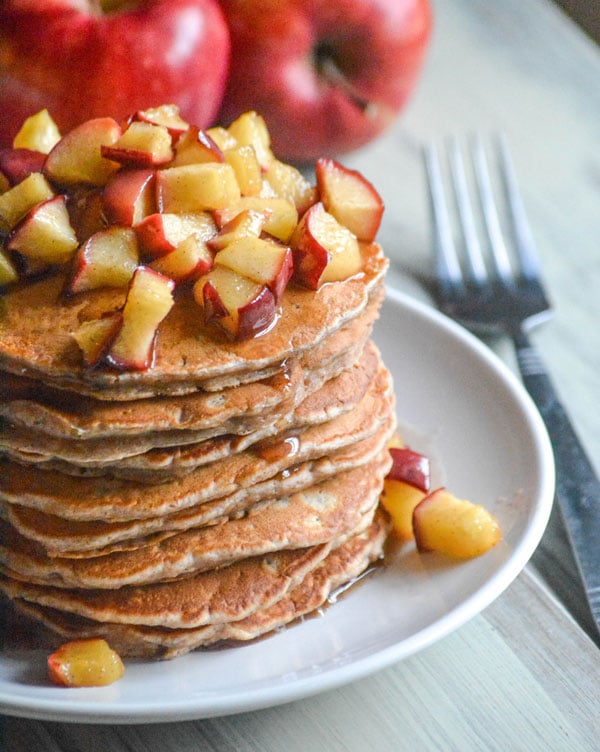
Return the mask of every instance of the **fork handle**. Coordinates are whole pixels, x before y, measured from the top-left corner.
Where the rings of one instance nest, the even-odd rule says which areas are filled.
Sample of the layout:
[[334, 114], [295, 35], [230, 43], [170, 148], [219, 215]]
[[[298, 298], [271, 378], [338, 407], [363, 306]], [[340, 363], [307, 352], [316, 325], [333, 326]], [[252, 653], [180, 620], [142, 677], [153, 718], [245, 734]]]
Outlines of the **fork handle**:
[[513, 337], [519, 367], [524, 384], [536, 405], [546, 425], [554, 451], [556, 471], [556, 495], [576, 560], [584, 580], [589, 603], [596, 622], [600, 617], [600, 530], [600, 482], [563, 406], [560, 401], [540, 357], [525, 333], [521, 332]]

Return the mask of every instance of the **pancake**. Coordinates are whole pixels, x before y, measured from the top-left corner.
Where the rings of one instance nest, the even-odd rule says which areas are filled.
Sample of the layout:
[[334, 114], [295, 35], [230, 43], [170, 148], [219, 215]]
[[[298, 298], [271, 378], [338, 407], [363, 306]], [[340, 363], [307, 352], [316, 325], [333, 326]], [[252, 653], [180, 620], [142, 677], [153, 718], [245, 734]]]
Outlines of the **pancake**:
[[117, 310], [124, 302], [124, 292], [112, 289], [101, 289], [67, 299], [62, 295], [66, 277], [60, 274], [20, 287], [8, 290], [3, 296], [3, 314], [0, 318], [0, 370], [38, 380], [57, 388], [63, 388], [105, 400], [136, 399], [164, 394], [186, 394], [201, 388], [215, 390], [265, 378], [278, 371], [289, 357], [299, 358], [367, 309], [370, 295], [381, 285], [388, 263], [378, 244], [362, 245], [363, 267], [362, 273], [336, 284], [325, 284], [314, 292], [291, 284], [282, 298], [280, 316], [275, 326], [260, 336], [246, 341], [229, 341], [201, 324], [201, 312], [188, 290], [183, 289], [171, 311], [159, 328], [153, 367], [144, 371], [120, 371], [98, 368], [84, 368], [72, 334], [83, 321], [100, 317], [104, 313]]
[[[131, 618], [144, 620], [152, 609], [145, 604], [152, 603], [151, 591], [134, 589], [122, 601], [134, 604], [129, 610], [120, 606], [121, 601], [117, 598], [107, 610], [102, 602], [95, 604], [81, 592], [70, 593], [61, 598], [60, 591], [54, 593], [53, 602], [72, 611], [46, 605], [49, 600], [43, 592], [29, 586], [22, 587], [17, 583], [5, 577], [0, 578], [0, 588], [9, 594], [17, 607], [55, 634], [55, 644], [64, 640], [86, 637], [104, 637], [123, 657], [163, 659], [172, 658], [198, 648], [211, 646], [223, 642], [241, 642], [251, 640], [297, 621], [303, 616], [315, 611], [325, 603], [335, 589], [350, 582], [364, 572], [370, 563], [381, 557], [385, 539], [389, 530], [389, 522], [384, 513], [379, 512], [371, 525], [361, 532], [353, 535], [331, 551], [295, 585], [290, 587], [272, 603], [265, 603], [242, 618], [226, 620], [206, 625], [186, 628], [145, 625], [129, 622]], [[99, 616], [114, 616], [118, 612], [121, 622], [97, 620]], [[169, 614], [178, 612], [168, 607]], [[86, 612], [88, 617], [78, 614]]]

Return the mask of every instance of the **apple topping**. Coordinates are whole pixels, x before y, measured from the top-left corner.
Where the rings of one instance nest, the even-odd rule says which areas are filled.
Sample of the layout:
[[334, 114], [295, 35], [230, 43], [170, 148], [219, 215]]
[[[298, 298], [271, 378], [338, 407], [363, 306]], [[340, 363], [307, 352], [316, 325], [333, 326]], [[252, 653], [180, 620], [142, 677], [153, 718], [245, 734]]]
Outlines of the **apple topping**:
[[119, 164], [102, 156], [102, 147], [114, 144], [121, 136], [121, 127], [114, 119], [106, 117], [87, 120], [67, 133], [56, 144], [49, 153], [46, 160], [44, 172], [51, 181], [59, 185], [64, 186], [80, 183], [103, 186], [110, 178], [119, 168]]
[[268, 286], [274, 296], [276, 302], [279, 301], [293, 273], [293, 263], [292, 252], [290, 248], [273, 240], [253, 237], [235, 239], [222, 250], [217, 253], [214, 260], [216, 265], [224, 266], [254, 281]]
[[15, 185], [20, 182], [32, 173], [38, 172], [42, 172], [46, 156], [41, 152], [24, 148], [8, 148], [0, 150], [0, 172], [7, 178], [9, 185]]
[[155, 172], [151, 169], [130, 169], [117, 172], [106, 185], [103, 192], [103, 207], [108, 221], [114, 224], [129, 226], [137, 225], [147, 216], [156, 211], [155, 194]]
[[198, 280], [194, 286], [194, 296], [197, 303], [203, 307], [206, 324], [216, 323], [233, 339], [248, 339], [270, 327], [276, 319], [276, 307], [275, 298], [269, 287], [254, 281], [224, 266], [216, 265], [208, 274]]
[[308, 181], [297, 168], [274, 158], [265, 175], [265, 179], [276, 195], [286, 199], [295, 205], [299, 216], [303, 215], [308, 208], [318, 201], [317, 188]]
[[213, 256], [207, 245], [198, 235], [192, 234], [179, 243], [175, 249], [151, 262], [149, 267], [179, 283], [194, 281], [206, 273], [212, 268], [214, 263]]
[[107, 159], [127, 166], [140, 167], [149, 167], [163, 165], [171, 161], [173, 157], [172, 140], [170, 133], [165, 126], [134, 120], [114, 143], [101, 145], [101, 155]]
[[138, 265], [139, 257], [137, 236], [134, 230], [128, 227], [112, 226], [95, 233], [84, 242], [78, 249], [74, 259], [73, 269], [71, 279], [67, 287], [67, 292], [73, 294], [102, 287], [127, 287]]
[[172, 161], [172, 166], [177, 166], [189, 164], [197, 164], [209, 162], [224, 162], [224, 157], [223, 152], [208, 133], [195, 126], [189, 126], [177, 142], [175, 148], [175, 155]]
[[259, 237], [264, 227], [266, 220], [270, 213], [269, 211], [262, 212], [250, 209], [245, 209], [235, 216], [220, 229], [218, 233], [208, 240], [208, 244], [211, 249], [215, 251], [223, 250], [229, 243], [240, 238]]
[[162, 126], [167, 128], [174, 142], [188, 129], [189, 125], [181, 116], [179, 107], [174, 104], [165, 104], [157, 107], [137, 111], [132, 119], [135, 120]]
[[119, 655], [102, 639], [95, 638], [70, 641], [64, 644], [48, 657], [47, 662], [50, 679], [57, 685], [69, 687], [89, 687], [109, 685], [123, 676], [125, 671], [123, 663]]
[[208, 210], [223, 209], [236, 203], [240, 197], [240, 190], [232, 167], [225, 163], [203, 163], [170, 167], [158, 171], [156, 176], [157, 192], [157, 204], [160, 212], [171, 213], [197, 212]]
[[120, 311], [104, 317], [83, 322], [72, 335], [81, 351], [84, 363], [91, 368], [98, 365], [106, 355], [122, 324], [122, 315]]
[[13, 147], [27, 149], [47, 154], [61, 138], [59, 130], [55, 122], [49, 113], [47, 109], [43, 109], [25, 120], [13, 140]]
[[318, 202], [307, 211], [298, 224], [291, 239], [291, 244], [294, 255], [294, 278], [301, 284], [311, 289], [318, 289], [322, 284], [346, 279], [360, 272], [363, 265], [358, 241], [352, 232], [338, 222], [332, 215], [325, 211], [322, 203]]
[[0, 288], [17, 282], [19, 278], [18, 272], [8, 254], [4, 250], [0, 248]]
[[133, 275], [122, 312], [122, 321], [118, 332], [106, 356], [107, 363], [119, 369], [145, 370], [150, 367], [153, 359], [154, 345], [158, 327], [173, 306], [174, 281], [147, 267], [139, 266]]
[[270, 145], [271, 143], [270, 135], [266, 124], [262, 116], [253, 111], [249, 111], [242, 114], [228, 126], [228, 132], [240, 146], [252, 146], [254, 149], [261, 167], [264, 171], [268, 170], [274, 158]]
[[241, 145], [225, 150], [224, 155], [226, 162], [233, 167], [241, 192], [242, 196], [256, 196], [260, 194], [262, 186], [262, 181], [261, 168], [254, 147], [249, 145]]
[[321, 158], [316, 162], [316, 178], [320, 199], [326, 210], [351, 231], [361, 240], [372, 242], [376, 235], [380, 225], [384, 208], [382, 199], [370, 182], [359, 172], [347, 168], [332, 159]]
[[211, 214], [207, 212], [198, 212], [194, 213], [155, 213], [150, 215], [137, 225], [135, 229], [144, 253], [153, 258], [163, 256], [172, 252], [184, 241], [191, 236], [195, 237], [198, 243], [206, 243], [216, 234], [217, 228]]
[[479, 556], [491, 549], [501, 540], [502, 536], [498, 522], [484, 506], [458, 498], [444, 488], [439, 488], [424, 498], [415, 508], [413, 514], [413, 527], [416, 544], [420, 551], [437, 551], [459, 559], [467, 559]]
[[265, 197], [243, 196], [236, 203], [214, 212], [215, 219], [219, 227], [223, 227], [241, 212], [247, 210], [262, 212], [265, 216], [264, 231], [282, 241], [288, 243], [298, 223], [298, 213], [294, 205], [286, 199], [277, 197]]
[[79, 245], [75, 232], [71, 225], [64, 195], [59, 195], [35, 205], [26, 216], [12, 232], [6, 246], [8, 250], [16, 251], [24, 256], [41, 261], [48, 264], [62, 264], [69, 260]]
[[207, 135], [214, 141], [221, 150], [223, 152], [228, 149], [237, 147], [239, 144], [232, 134], [225, 128], [221, 126], [213, 126], [206, 130]]
[[19, 183], [0, 195], [0, 229], [6, 231], [10, 230], [37, 204], [52, 198], [55, 194], [52, 188], [44, 176], [39, 173], [32, 173]]

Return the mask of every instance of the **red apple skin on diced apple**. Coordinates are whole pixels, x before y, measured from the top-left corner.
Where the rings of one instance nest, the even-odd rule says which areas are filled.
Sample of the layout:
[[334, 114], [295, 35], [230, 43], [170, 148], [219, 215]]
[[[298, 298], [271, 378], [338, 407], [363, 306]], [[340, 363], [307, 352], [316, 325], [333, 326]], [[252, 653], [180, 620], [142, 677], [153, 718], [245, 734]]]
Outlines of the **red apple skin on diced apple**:
[[172, 138], [166, 126], [158, 126], [147, 122], [133, 121], [115, 143], [101, 146], [101, 153], [104, 158], [132, 168], [156, 167], [167, 164], [173, 159]]
[[216, 234], [217, 229], [211, 215], [207, 212], [185, 213], [157, 213], [150, 215], [137, 225], [135, 229], [139, 239], [142, 250], [150, 258], [158, 258], [174, 251], [181, 242], [191, 235], [196, 236], [199, 241], [206, 242]]
[[319, 197], [325, 208], [331, 214], [342, 224], [352, 231], [358, 239], [367, 242], [373, 241], [379, 229], [384, 211], [384, 205], [380, 195], [371, 183], [359, 172], [348, 168], [331, 158], [322, 158], [317, 161], [315, 170]]
[[116, 336], [122, 325], [122, 312], [116, 312], [102, 318], [83, 322], [72, 335], [80, 348], [85, 365], [92, 368], [100, 364], [110, 348]]
[[109, 223], [131, 226], [136, 225], [149, 215], [156, 211], [154, 182], [155, 174], [154, 169], [123, 169], [118, 172], [104, 188], [103, 197], [104, 210]]
[[46, 155], [38, 151], [22, 148], [5, 148], [0, 151], [0, 172], [5, 175], [10, 185], [14, 185], [20, 182], [33, 172], [41, 172], [45, 163]]
[[396, 480], [405, 482], [417, 488], [426, 493], [430, 491], [430, 463], [427, 457], [406, 447], [390, 447], [389, 451], [392, 458], [392, 466], [387, 477]]
[[164, 125], [169, 131], [174, 143], [178, 140], [183, 133], [189, 128], [189, 124], [181, 116], [180, 109], [177, 105], [169, 103], [146, 109], [137, 111], [130, 119], [160, 125]]
[[194, 125], [190, 125], [188, 129], [182, 134], [177, 142], [175, 149], [175, 154], [172, 162], [173, 166], [196, 163], [213, 162], [224, 162], [224, 156], [222, 151], [212, 138], [203, 130]]
[[137, 237], [133, 229], [115, 225], [95, 233], [84, 242], [78, 249], [73, 262], [71, 278], [66, 290], [66, 294], [74, 294], [102, 287], [127, 287], [138, 265], [139, 258]]
[[212, 253], [201, 239], [191, 234], [178, 244], [174, 250], [150, 262], [149, 267], [172, 279], [177, 283], [193, 282], [212, 269], [214, 262]]
[[8, 250], [16, 251], [25, 256], [49, 264], [63, 264], [71, 258], [79, 245], [77, 237], [71, 224], [65, 196], [61, 194], [38, 204], [32, 208], [10, 234], [6, 246]]
[[226, 247], [229, 243], [238, 238], [243, 237], [259, 237], [264, 227], [269, 211], [261, 212], [250, 209], [246, 209], [237, 214], [234, 218], [221, 227], [217, 234], [207, 241], [210, 248], [215, 251], [219, 251]]

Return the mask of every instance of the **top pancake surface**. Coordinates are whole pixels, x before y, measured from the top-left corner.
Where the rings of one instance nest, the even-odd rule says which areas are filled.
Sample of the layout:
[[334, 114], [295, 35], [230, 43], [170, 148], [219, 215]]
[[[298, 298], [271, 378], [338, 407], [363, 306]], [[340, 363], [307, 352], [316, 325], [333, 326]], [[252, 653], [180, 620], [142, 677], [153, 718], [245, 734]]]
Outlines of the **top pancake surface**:
[[339, 283], [327, 284], [315, 292], [291, 284], [283, 295], [280, 316], [270, 331], [247, 341], [230, 341], [203, 325], [201, 309], [185, 290], [159, 329], [153, 366], [145, 371], [124, 371], [85, 368], [72, 334], [82, 322], [118, 308], [123, 302], [125, 293], [112, 290], [99, 290], [67, 300], [62, 295], [65, 278], [59, 275], [8, 292], [3, 296], [0, 320], [0, 369], [32, 377], [59, 387], [106, 399], [142, 398], [162, 393], [186, 393], [225, 376], [234, 384], [257, 379], [274, 372], [287, 357], [300, 356], [366, 308], [370, 294], [380, 285], [388, 263], [378, 244], [362, 246], [364, 264], [362, 274]]

